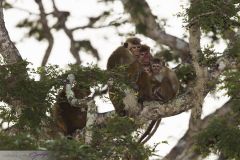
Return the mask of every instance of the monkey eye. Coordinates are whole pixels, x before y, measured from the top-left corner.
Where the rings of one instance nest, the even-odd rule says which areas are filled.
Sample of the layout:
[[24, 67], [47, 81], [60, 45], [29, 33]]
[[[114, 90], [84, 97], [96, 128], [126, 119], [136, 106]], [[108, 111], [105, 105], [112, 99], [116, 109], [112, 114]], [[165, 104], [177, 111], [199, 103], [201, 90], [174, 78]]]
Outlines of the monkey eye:
[[143, 56], [148, 55], [148, 52], [141, 52], [140, 55]]
[[137, 49], [140, 49], [141, 46], [134, 46], [130, 48], [130, 50], [135, 49], [133, 50]]
[[155, 64], [157, 65], [152, 65], [152, 67], [156, 68], [161, 66], [159, 65]]

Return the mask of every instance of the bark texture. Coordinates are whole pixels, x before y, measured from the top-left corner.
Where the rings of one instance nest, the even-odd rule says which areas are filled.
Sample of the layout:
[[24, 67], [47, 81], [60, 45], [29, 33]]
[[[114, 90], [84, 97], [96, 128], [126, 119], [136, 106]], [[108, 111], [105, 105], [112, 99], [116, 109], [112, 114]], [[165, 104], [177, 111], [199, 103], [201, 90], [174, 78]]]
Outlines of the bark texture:
[[9, 35], [5, 26], [3, 11], [2, 4], [3, 0], [0, 0], [0, 53], [4, 59], [4, 62], [9, 65], [17, 62], [22, 60], [22, 58], [19, 52], [12, 41], [10, 39]]

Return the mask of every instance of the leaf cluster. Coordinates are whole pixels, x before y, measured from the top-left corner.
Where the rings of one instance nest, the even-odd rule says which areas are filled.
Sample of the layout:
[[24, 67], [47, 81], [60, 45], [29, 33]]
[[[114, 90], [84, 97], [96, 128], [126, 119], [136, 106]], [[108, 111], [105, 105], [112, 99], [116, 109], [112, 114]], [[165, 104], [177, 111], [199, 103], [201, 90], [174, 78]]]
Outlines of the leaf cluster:
[[[56, 65], [41, 67], [36, 70], [28, 68], [29, 63], [25, 61], [8, 66], [1, 66], [0, 87], [0, 96], [7, 104], [0, 106], [0, 114], [2, 121], [7, 123], [14, 122], [14, 127], [17, 131], [17, 132], [13, 131], [11, 135], [6, 135], [4, 131], [0, 131], [0, 138], [5, 140], [0, 142], [0, 149], [9, 149], [13, 150], [17, 149], [26, 150], [43, 148], [54, 151], [60, 159], [89, 159], [93, 160], [104, 159], [117, 159], [133, 157], [137, 159], [147, 159], [154, 152], [149, 148], [138, 143], [133, 135], [133, 134], [139, 127], [133, 120], [126, 117], [115, 117], [112, 119], [107, 120], [106, 124], [100, 127], [98, 126], [93, 127], [94, 135], [93, 145], [89, 146], [84, 144], [81, 138], [79, 141], [71, 140], [65, 138], [55, 139], [49, 141], [48, 137], [44, 137], [46, 124], [51, 123], [52, 121], [51, 113], [53, 104], [56, 102], [56, 96], [58, 92], [64, 85], [68, 74], [74, 74], [76, 78], [76, 84], [82, 88], [85, 89], [102, 84], [106, 84], [110, 77], [114, 79], [114, 87], [121, 88], [118, 92], [123, 93], [123, 88], [128, 86], [126, 74], [126, 66], [121, 66], [110, 71], [105, 71], [100, 69], [96, 66], [84, 67], [77, 65], [69, 65], [69, 70], [62, 70]], [[8, 104], [10, 100], [19, 101], [18, 106], [9, 106]], [[36, 80], [33, 75], [39, 75], [40, 79]], [[18, 114], [17, 107], [21, 109], [21, 114]], [[18, 131], [23, 133], [21, 134], [17, 134]]]
[[208, 127], [199, 133], [196, 137], [196, 146], [195, 151], [202, 154], [203, 156], [207, 156], [208, 155], [212, 152], [216, 153], [220, 153], [222, 154], [229, 159], [234, 159], [239, 160], [240, 158], [240, 140], [239, 138], [240, 134], [239, 125], [239, 121], [232, 121], [234, 120], [233, 116], [239, 116], [240, 111], [238, 114], [231, 114], [224, 118], [217, 118], [212, 121]]
[[221, 81], [225, 84], [221, 87], [221, 89], [225, 89], [227, 90], [227, 94], [233, 98], [236, 99], [240, 99], [240, 71], [239, 69], [237, 70], [228, 70], [224, 72], [224, 76], [225, 78]]
[[240, 25], [239, 13], [240, 9], [239, 2], [238, 0], [225, 1], [227, 0], [197, 0], [192, 4], [190, 8], [186, 10], [186, 15], [188, 15], [188, 23], [191, 25], [195, 23], [198, 23], [201, 27], [202, 30], [207, 33], [211, 31], [214, 35], [213, 38], [215, 37], [216, 39], [217, 35], [223, 35], [225, 31], [229, 29], [233, 29], [235, 27], [239, 27]]

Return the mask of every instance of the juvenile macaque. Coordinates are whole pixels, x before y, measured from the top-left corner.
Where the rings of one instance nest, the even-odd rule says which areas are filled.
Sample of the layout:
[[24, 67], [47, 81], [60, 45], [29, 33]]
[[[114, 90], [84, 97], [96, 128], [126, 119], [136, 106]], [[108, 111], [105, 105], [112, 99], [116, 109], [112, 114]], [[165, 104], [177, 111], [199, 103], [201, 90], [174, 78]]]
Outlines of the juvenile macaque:
[[152, 61], [151, 65], [152, 73], [152, 87], [153, 95], [155, 100], [159, 100], [165, 102], [175, 97], [179, 89], [179, 82], [177, 77], [174, 71], [171, 70], [167, 67], [165, 65], [160, 59], [154, 58]]
[[144, 65], [143, 68], [144, 72], [145, 72], [151, 77], [152, 76], [152, 72], [151, 67], [150, 65]]
[[[87, 106], [83, 106], [80, 108], [74, 107], [69, 104], [67, 99], [65, 90], [64, 89], [58, 94], [57, 101], [53, 108], [53, 116], [56, 123], [60, 131], [65, 135], [71, 135], [78, 129], [82, 129], [86, 126], [87, 112]], [[90, 90], [88, 89], [84, 89], [84, 87], [75, 86], [73, 89], [74, 95], [75, 93], [76, 98], [83, 98], [89, 95], [90, 94]]]
[[141, 45], [141, 43], [140, 39], [139, 39], [135, 37], [131, 38], [128, 38], [124, 44], [124, 45], [117, 48], [111, 55], [108, 60], [107, 65], [107, 70], [113, 69], [115, 67], [122, 65], [127, 65], [132, 63], [136, 58], [139, 54], [139, 50]]

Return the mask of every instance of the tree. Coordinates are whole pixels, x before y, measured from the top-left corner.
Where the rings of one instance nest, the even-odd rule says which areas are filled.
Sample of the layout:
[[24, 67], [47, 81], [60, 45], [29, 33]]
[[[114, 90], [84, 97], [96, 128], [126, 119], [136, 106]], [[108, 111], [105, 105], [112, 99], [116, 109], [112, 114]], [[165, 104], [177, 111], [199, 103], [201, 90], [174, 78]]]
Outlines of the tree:
[[[126, 18], [112, 20], [109, 24], [106, 19], [115, 13], [107, 10], [98, 16], [89, 17], [88, 24], [70, 29], [66, 24], [72, 12], [58, 9], [57, 4], [52, 0], [53, 7], [52, 12], [46, 13], [42, 0], [34, 0], [40, 9], [34, 20], [24, 19], [17, 26], [21, 28], [28, 28], [28, 36], [34, 36], [38, 41], [47, 40], [48, 46], [40, 68], [35, 71], [28, 68], [27, 62], [23, 61], [17, 49], [10, 39], [4, 24], [3, 7], [8, 8], [14, 6], [6, 1], [0, 0], [0, 50], [3, 60], [0, 70], [0, 98], [3, 103], [1, 107], [1, 114], [2, 124], [6, 122], [15, 124], [1, 131], [1, 139], [5, 139], [0, 144], [1, 149], [39, 149], [39, 146], [62, 152], [61, 158], [74, 158], [79, 157], [83, 159], [121, 159], [147, 159], [155, 150], [137, 142], [136, 137], [133, 133], [137, 134], [140, 128], [151, 120], [155, 121], [191, 110], [191, 117], [189, 121], [189, 127], [186, 133], [169, 153], [163, 159], [189, 160], [198, 159], [212, 153], [218, 154], [220, 159], [240, 159], [239, 101], [240, 95], [239, 88], [239, 65], [240, 57], [239, 16], [240, 4], [238, 0], [227, 1], [223, 0], [191, 0], [188, 7], [180, 14], [185, 20], [185, 26], [188, 32], [188, 40], [179, 38], [166, 33], [162, 24], [157, 22], [157, 17], [153, 15], [148, 2], [136, 0], [121, 0]], [[163, 104], [153, 101], [144, 103], [143, 111], [131, 104], [137, 104], [136, 96], [130, 92], [123, 92], [128, 87], [124, 74], [117, 74], [125, 71], [121, 67], [115, 72], [107, 72], [96, 67], [82, 67], [79, 51], [84, 50], [100, 60], [98, 51], [89, 40], [77, 40], [74, 36], [77, 30], [113, 27], [118, 29], [125, 24], [131, 24], [139, 35], [150, 38], [162, 48], [158, 56], [164, 56], [167, 60], [180, 64], [175, 69], [181, 82], [182, 88], [178, 96], [171, 101]], [[131, 113], [131, 117], [119, 117], [109, 118], [103, 127], [96, 125], [93, 129], [93, 145], [85, 145], [81, 139], [72, 141], [56, 136], [50, 136], [54, 129], [54, 124], [49, 114], [55, 101], [56, 94], [63, 84], [62, 81], [70, 74], [75, 74], [77, 83], [87, 87], [95, 86], [99, 84], [106, 84], [110, 77], [114, 77], [114, 87], [119, 86], [124, 89], [116, 96]], [[76, 65], [71, 65], [69, 70], [62, 70], [55, 66], [46, 66], [50, 54], [54, 43], [53, 31], [64, 31], [70, 42], [70, 52], [76, 60]], [[230, 100], [214, 113], [201, 120], [202, 107], [204, 99], [208, 93], [217, 91], [221, 89], [226, 89]], [[221, 53], [216, 52], [213, 47], [219, 40], [223, 40], [227, 45], [226, 49]], [[211, 44], [207, 47], [200, 47], [200, 41], [204, 38], [210, 38]], [[48, 16], [56, 18], [57, 22], [49, 26]], [[42, 77], [37, 81], [28, 74], [38, 74]], [[115, 1], [105, 0], [100, 2], [111, 6]], [[48, 139], [53, 139], [53, 143], [49, 143]], [[10, 145], [17, 140], [18, 144]], [[16, 134], [20, 131], [24, 134]]]

